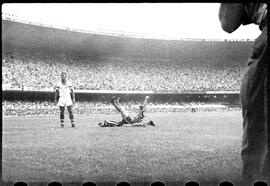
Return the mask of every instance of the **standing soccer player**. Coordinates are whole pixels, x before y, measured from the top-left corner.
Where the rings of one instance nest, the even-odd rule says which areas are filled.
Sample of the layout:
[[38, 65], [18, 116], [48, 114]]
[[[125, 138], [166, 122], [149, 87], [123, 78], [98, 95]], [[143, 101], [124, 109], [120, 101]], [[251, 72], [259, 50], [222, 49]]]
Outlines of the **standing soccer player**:
[[61, 81], [58, 82], [55, 87], [55, 104], [56, 104], [58, 100], [58, 105], [60, 109], [60, 126], [63, 127], [64, 127], [64, 117], [65, 107], [67, 107], [71, 123], [71, 127], [75, 127], [73, 111], [73, 106], [75, 103], [75, 96], [74, 89], [71, 82], [68, 80], [67, 79], [67, 74], [66, 72], [62, 72], [61, 75]]

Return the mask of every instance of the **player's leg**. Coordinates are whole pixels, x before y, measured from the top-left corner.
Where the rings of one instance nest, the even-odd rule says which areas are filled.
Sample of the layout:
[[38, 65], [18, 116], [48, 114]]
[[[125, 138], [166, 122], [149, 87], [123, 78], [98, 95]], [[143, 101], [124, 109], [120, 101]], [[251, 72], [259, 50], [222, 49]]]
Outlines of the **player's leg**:
[[111, 102], [111, 103], [118, 112], [120, 112], [121, 115], [123, 119], [126, 119], [128, 116], [125, 110], [124, 109], [120, 107], [119, 102], [119, 98], [117, 98], [117, 99], [113, 96], [110, 102]]
[[60, 126], [63, 127], [64, 127], [64, 115], [65, 107], [61, 106], [59, 106], [60, 110]]
[[150, 126], [155, 127], [155, 125], [153, 121], [152, 120], [148, 122], [146, 122], [134, 123], [129, 126], [133, 127], [143, 127]]
[[65, 114], [64, 116], [65, 109], [65, 105], [63, 101], [63, 97], [59, 97], [57, 105], [59, 106], [60, 110], [60, 126], [63, 127], [64, 127], [64, 120]]
[[121, 108], [118, 101], [118, 104], [115, 96], [113, 96], [110, 101], [110, 102], [118, 112], [121, 112], [122, 109]]
[[123, 122], [122, 121], [118, 122], [114, 121], [108, 121], [106, 120], [102, 123], [97, 124], [101, 127], [119, 127], [123, 125]]
[[106, 120], [102, 123], [97, 124], [102, 127], [120, 127], [125, 124], [129, 124], [131, 123], [131, 119], [129, 116], [125, 118], [118, 122], [114, 121], [108, 121]]
[[71, 106], [67, 106], [68, 111], [70, 120], [71, 122], [71, 126], [74, 127], [75, 127], [74, 117], [73, 110], [73, 105], [69, 105]]

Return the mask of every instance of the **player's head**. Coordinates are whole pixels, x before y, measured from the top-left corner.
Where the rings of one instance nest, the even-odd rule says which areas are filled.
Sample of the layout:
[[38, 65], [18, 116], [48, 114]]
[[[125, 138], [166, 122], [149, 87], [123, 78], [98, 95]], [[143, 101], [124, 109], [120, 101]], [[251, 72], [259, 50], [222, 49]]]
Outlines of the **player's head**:
[[61, 80], [66, 80], [67, 74], [66, 72], [61, 72]]
[[140, 111], [142, 111], [144, 107], [141, 105], [139, 107]]

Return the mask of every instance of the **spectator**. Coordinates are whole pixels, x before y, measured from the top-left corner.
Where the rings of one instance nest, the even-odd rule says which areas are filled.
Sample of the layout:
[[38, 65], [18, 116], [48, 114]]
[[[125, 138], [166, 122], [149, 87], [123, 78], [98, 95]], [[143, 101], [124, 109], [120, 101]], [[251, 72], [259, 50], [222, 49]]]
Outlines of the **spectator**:
[[56, 61], [49, 59], [35, 59], [34, 57], [25, 59], [14, 55], [13, 59], [4, 56], [2, 68], [3, 68], [3, 84], [11, 84], [12, 88], [22, 89], [22, 84], [29, 89], [40, 90], [52, 87], [57, 76], [62, 71], [66, 71], [69, 73], [75, 89], [100, 90], [133, 91], [159, 91], [164, 92], [173, 91], [239, 91], [240, 81], [243, 71], [243, 65], [238, 63], [229, 66], [208, 64], [193, 64], [162, 61], [150, 62], [145, 61], [135, 62], [131, 58], [126, 62], [121, 61], [124, 59], [104, 59], [97, 63], [93, 63], [86, 61], [79, 61], [67, 60], [66, 62]]

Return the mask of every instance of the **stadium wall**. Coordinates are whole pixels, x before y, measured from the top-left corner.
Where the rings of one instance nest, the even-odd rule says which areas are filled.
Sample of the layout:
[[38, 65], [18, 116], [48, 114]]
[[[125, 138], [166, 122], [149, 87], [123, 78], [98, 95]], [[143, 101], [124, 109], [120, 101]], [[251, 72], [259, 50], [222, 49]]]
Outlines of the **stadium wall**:
[[[176, 103], [174, 102], [183, 103], [195, 102], [212, 103], [220, 103], [230, 105], [239, 105], [239, 92], [198, 92], [194, 93], [190, 92], [184, 93], [170, 93], [146, 92], [115, 92], [103, 91], [105, 92], [99, 91], [90, 91], [88, 92], [76, 92], [76, 101], [99, 102], [108, 102], [113, 95], [121, 97], [121, 101], [124, 102], [132, 101], [135, 102], [141, 102], [147, 95], [151, 97], [151, 102], [156, 103]], [[54, 93], [51, 91], [33, 91], [11, 90], [2, 90], [2, 101], [31, 101], [29, 102], [37, 101], [47, 101], [51, 102], [54, 101]]]

